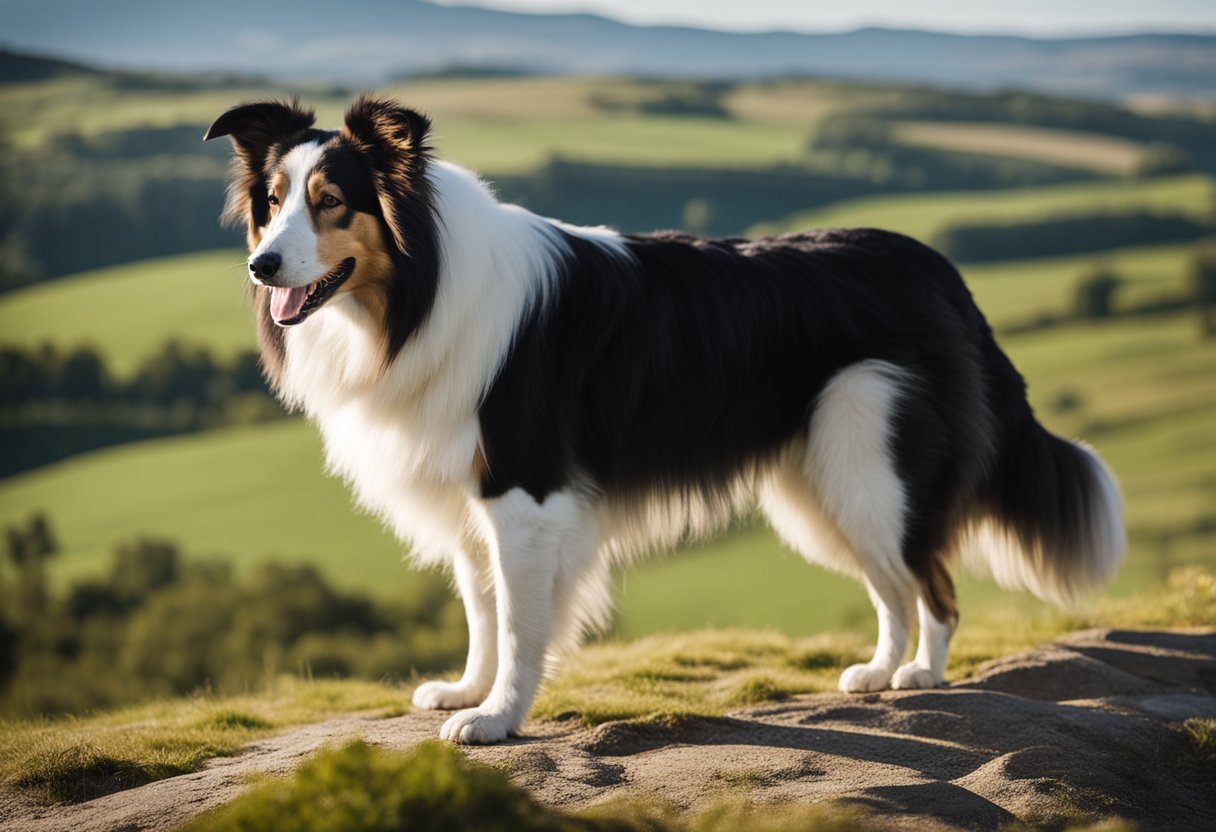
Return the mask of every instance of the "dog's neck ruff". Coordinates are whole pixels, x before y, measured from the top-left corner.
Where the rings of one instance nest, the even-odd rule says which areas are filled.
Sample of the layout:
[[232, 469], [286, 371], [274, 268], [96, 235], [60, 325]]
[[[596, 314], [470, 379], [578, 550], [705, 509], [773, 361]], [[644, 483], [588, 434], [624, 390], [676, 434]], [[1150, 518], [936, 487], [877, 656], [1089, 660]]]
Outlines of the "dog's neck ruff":
[[[390, 449], [402, 463], [401, 475], [459, 482], [469, 479], [479, 440], [476, 411], [509, 351], [519, 323], [549, 296], [568, 256], [562, 234], [576, 233], [618, 252], [626, 250], [615, 233], [600, 229], [578, 229], [548, 221], [516, 206], [499, 203], [475, 175], [452, 164], [434, 161], [427, 170], [433, 190], [440, 249], [440, 269], [437, 293], [429, 314], [393, 360], [385, 364], [384, 325], [350, 294], [340, 294], [303, 323], [284, 332], [286, 358], [280, 393], [286, 404], [303, 410], [323, 430], [329, 466], [359, 487], [361, 458], [373, 449], [351, 450], [350, 432], [363, 434], [369, 446], [391, 434], [404, 445]], [[363, 461], [383, 467], [384, 457], [377, 455]]]

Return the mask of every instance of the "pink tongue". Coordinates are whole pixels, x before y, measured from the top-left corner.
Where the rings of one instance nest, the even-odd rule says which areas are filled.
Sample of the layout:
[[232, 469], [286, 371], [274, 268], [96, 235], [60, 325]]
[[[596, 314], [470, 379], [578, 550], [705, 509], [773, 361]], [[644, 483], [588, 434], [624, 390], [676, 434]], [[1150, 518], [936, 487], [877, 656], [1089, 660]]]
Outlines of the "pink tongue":
[[295, 318], [300, 312], [308, 296], [308, 286], [291, 288], [272, 287], [271, 306], [271, 313], [275, 321], [281, 323]]

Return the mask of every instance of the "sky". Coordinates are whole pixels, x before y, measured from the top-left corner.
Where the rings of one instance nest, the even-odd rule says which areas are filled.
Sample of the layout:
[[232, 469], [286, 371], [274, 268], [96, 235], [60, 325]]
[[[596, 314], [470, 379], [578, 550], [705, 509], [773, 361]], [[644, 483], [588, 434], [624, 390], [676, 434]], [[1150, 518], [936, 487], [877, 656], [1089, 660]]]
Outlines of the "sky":
[[587, 11], [637, 24], [673, 24], [742, 31], [781, 29], [799, 31], [840, 31], [871, 25], [972, 33], [1010, 33], [1042, 36], [1087, 34], [1111, 34], [1148, 31], [1216, 34], [1216, 0], [1021, 0], [998, 2], [979, 0], [932, 0], [923, 3], [906, 0], [717, 0], [431, 0], [446, 5], [470, 5], [537, 13]]

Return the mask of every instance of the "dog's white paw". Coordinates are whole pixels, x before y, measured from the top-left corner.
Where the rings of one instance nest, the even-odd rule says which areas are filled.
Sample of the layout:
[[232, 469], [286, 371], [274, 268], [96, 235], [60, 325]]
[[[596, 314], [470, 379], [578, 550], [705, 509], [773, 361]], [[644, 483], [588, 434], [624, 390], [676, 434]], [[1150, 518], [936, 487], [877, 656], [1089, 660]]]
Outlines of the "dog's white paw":
[[440, 731], [440, 739], [462, 744], [489, 744], [504, 740], [513, 729], [506, 715], [478, 708], [458, 711], [446, 721]]
[[839, 690], [850, 693], [879, 691], [889, 687], [892, 676], [892, 670], [884, 665], [875, 665], [871, 663], [852, 665], [842, 673], [839, 683]]
[[896, 689], [924, 689], [933, 688], [942, 684], [943, 680], [936, 678], [932, 671], [914, 662], [910, 662], [901, 666], [895, 673], [891, 681], [891, 688]]
[[416, 688], [413, 694], [412, 703], [415, 708], [430, 710], [451, 710], [478, 706], [483, 701], [484, 695], [459, 682], [430, 681], [423, 683]]

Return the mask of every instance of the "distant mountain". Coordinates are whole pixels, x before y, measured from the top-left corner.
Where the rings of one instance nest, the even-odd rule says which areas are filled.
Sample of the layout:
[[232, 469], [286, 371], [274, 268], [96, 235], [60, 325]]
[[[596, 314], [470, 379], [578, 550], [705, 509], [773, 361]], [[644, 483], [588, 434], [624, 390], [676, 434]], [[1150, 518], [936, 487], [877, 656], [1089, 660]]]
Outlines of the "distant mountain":
[[1, 44], [116, 68], [265, 74], [287, 80], [321, 80], [371, 85], [401, 74], [433, 71], [451, 66], [506, 68], [534, 72], [751, 78], [797, 74], [919, 82], [981, 89], [1011, 86], [1100, 97], [1152, 94], [1216, 99], [1216, 35], [1145, 34], [1114, 37], [1042, 39], [1008, 36], [976, 36], [871, 28], [841, 34], [733, 33], [682, 27], [640, 27], [588, 14], [532, 15], [466, 7], [437, 6], [418, 0], [295, 0], [289, 3], [242, 0], [215, 0], [187, 5], [151, 0], [0, 0]]

